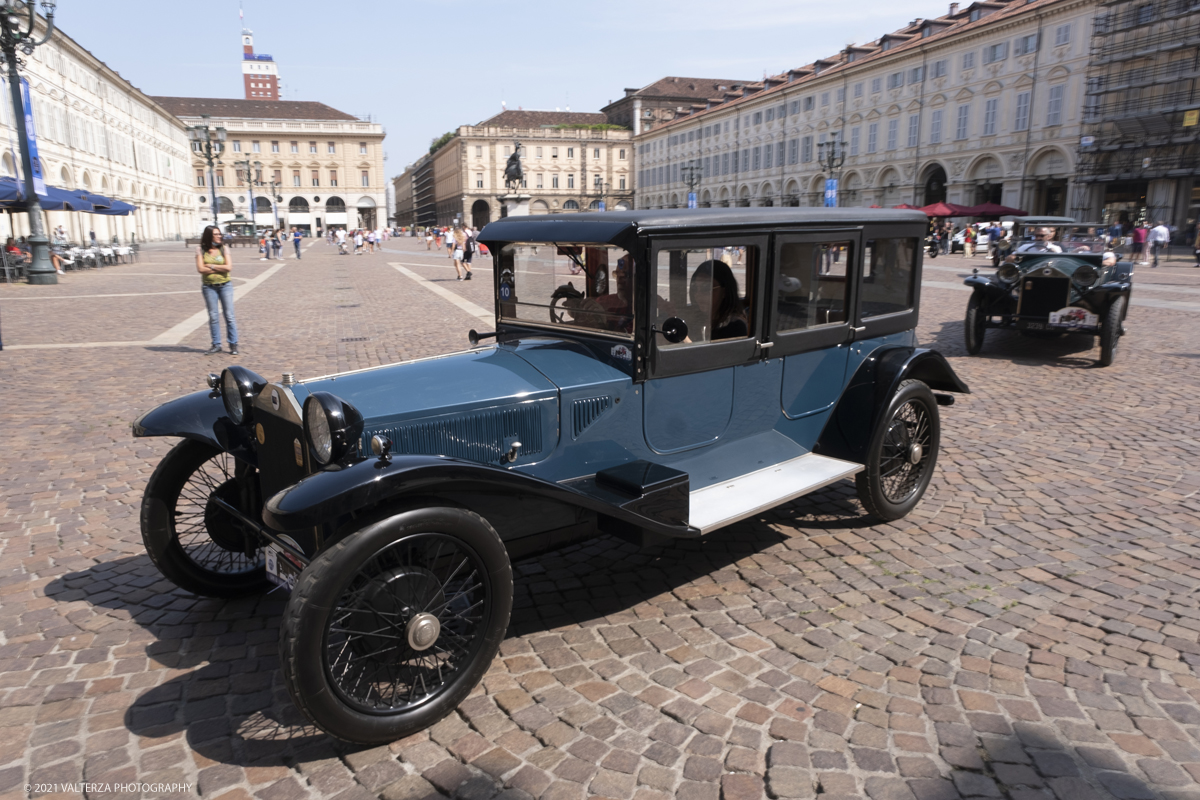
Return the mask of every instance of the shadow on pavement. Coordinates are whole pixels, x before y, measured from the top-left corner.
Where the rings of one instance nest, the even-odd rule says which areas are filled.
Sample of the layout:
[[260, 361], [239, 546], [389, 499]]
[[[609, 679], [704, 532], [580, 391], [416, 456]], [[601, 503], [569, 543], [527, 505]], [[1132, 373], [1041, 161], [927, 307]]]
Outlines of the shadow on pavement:
[[[987, 329], [982, 349], [974, 358], [1012, 361], [1014, 364], [1046, 366], [1077, 369], [1095, 367], [1099, 352], [1093, 336], [1080, 334], [1068, 334], [1048, 338], [1026, 335], [1014, 330]], [[966, 356], [963, 322], [947, 322], [942, 324], [931, 342], [922, 342], [923, 346], [931, 346], [948, 356]]]

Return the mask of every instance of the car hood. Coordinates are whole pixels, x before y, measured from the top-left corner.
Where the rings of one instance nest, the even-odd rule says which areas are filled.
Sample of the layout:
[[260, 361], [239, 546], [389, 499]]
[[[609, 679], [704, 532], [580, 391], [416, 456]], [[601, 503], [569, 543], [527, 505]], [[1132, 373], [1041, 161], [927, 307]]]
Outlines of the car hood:
[[508, 350], [493, 347], [433, 358], [407, 362], [303, 381], [295, 387], [296, 398], [302, 402], [309, 393], [320, 391], [329, 392], [350, 403], [363, 415], [368, 427], [375, 423], [408, 418], [455, 413], [513, 403], [521, 403], [557, 398], [556, 386], [525, 360]]

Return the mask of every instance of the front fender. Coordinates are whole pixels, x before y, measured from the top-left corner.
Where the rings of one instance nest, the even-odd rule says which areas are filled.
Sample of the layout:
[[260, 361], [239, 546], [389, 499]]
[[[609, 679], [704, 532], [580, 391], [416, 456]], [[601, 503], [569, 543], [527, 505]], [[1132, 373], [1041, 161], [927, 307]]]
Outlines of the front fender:
[[970, 393], [969, 388], [956, 374], [944, 357], [936, 351], [922, 348], [896, 346], [879, 349], [863, 360], [844, 390], [813, 449], [815, 453], [858, 463], [865, 463], [869, 441], [878, 421], [902, 381], [911, 379], [921, 380], [933, 390], [960, 393]]
[[224, 450], [239, 458], [252, 464], [256, 464], [256, 455], [248, 432], [228, 419], [220, 393], [213, 391], [199, 391], [168, 402], [143, 414], [131, 424], [134, 437], [170, 436], [194, 439]]
[[398, 500], [404, 496], [451, 491], [461, 492], [484, 491], [534, 495], [613, 517], [654, 532], [673, 537], [693, 537], [699, 533], [685, 525], [674, 525], [639, 514], [629, 508], [568, 486], [536, 478], [517, 471], [443, 456], [415, 455], [395, 455], [386, 464], [377, 459], [364, 460], [348, 467], [314, 473], [271, 497], [266, 504], [262, 517], [268, 526], [280, 532], [299, 530], [321, 525]]
[[964, 284], [971, 287], [975, 292], [981, 296], [985, 305], [992, 306], [999, 306], [1008, 310], [1016, 305], [1012, 295], [1011, 289], [998, 285], [990, 279], [976, 275], [971, 275], [964, 280]]

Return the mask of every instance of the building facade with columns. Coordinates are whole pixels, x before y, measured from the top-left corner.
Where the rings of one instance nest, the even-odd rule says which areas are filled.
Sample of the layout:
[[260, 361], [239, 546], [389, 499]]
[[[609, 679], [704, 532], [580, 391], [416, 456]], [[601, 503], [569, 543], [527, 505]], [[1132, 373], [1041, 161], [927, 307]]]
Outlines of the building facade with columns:
[[[45, 211], [47, 232], [62, 227], [69, 239], [85, 243], [93, 231], [101, 242], [170, 240], [192, 234], [197, 224], [189, 187], [188, 142], [183, 124], [169, 111], [128, 82], [57, 26], [51, 39], [26, 58], [20, 74], [29, 81], [38, 148], [46, 183], [66, 189], [88, 191], [132, 203], [138, 210], [125, 217], [62, 211]], [[20, 164], [11, 98], [5, 81], [0, 117], [5, 136], [0, 147], [0, 167], [9, 177], [18, 175]], [[14, 236], [29, 235], [28, 219], [26, 214], [11, 215]], [[35, 38], [44, 35], [44, 21], [38, 18]]]
[[[823, 59], [692, 106], [690, 112], [637, 137], [637, 205], [643, 208], [686, 206], [688, 163], [701, 174], [696, 190], [699, 206], [823, 205], [827, 178], [839, 178], [838, 203], [845, 206], [923, 205], [941, 200], [968, 205], [990, 201], [1040, 214], [1067, 214], [1075, 170], [1095, 0], [986, 0], [961, 7], [954, 2], [945, 16], [915, 21], [864, 45], [852, 45]], [[822, 161], [836, 137], [845, 162], [831, 171]]]
[[[574, 112], [507, 110], [473, 126], [460, 126], [449, 141], [433, 153], [418, 160], [396, 179], [413, 187], [415, 224], [453, 225], [459, 219], [480, 228], [500, 216], [501, 204], [497, 197], [506, 194], [504, 171], [516, 142], [520, 141], [525, 183], [519, 193], [530, 195], [530, 214], [598, 210], [602, 202], [607, 209], [631, 208], [633, 199], [631, 131], [611, 125], [603, 114]], [[422, 191], [432, 168], [432, 198]], [[429, 215], [426, 208], [431, 199], [434, 213]], [[398, 203], [402, 191], [398, 184]]]
[[[312, 234], [329, 228], [384, 227], [386, 204], [382, 126], [350, 115], [318, 102], [303, 101], [160, 97], [154, 99], [189, 126], [203, 123], [227, 129], [226, 149], [213, 173], [220, 224], [250, 220], [253, 196], [253, 220], [258, 227], [295, 227]], [[211, 224], [213, 191], [209, 185], [208, 166], [199, 153], [193, 153], [187, 166], [191, 181], [191, 201], [202, 224]], [[248, 182], [247, 167], [253, 172], [255, 186]]]

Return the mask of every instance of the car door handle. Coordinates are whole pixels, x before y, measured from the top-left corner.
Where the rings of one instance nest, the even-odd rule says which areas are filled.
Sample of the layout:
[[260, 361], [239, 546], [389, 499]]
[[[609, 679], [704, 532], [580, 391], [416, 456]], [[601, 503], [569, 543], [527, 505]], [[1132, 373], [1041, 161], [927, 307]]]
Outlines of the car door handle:
[[764, 350], [768, 349], [772, 347], [774, 343], [769, 341], [764, 342], [759, 340], [758, 345], [759, 348]]
[[866, 331], [866, 326], [862, 326], [860, 327], [852, 327], [851, 330], [856, 334], [861, 333]]

